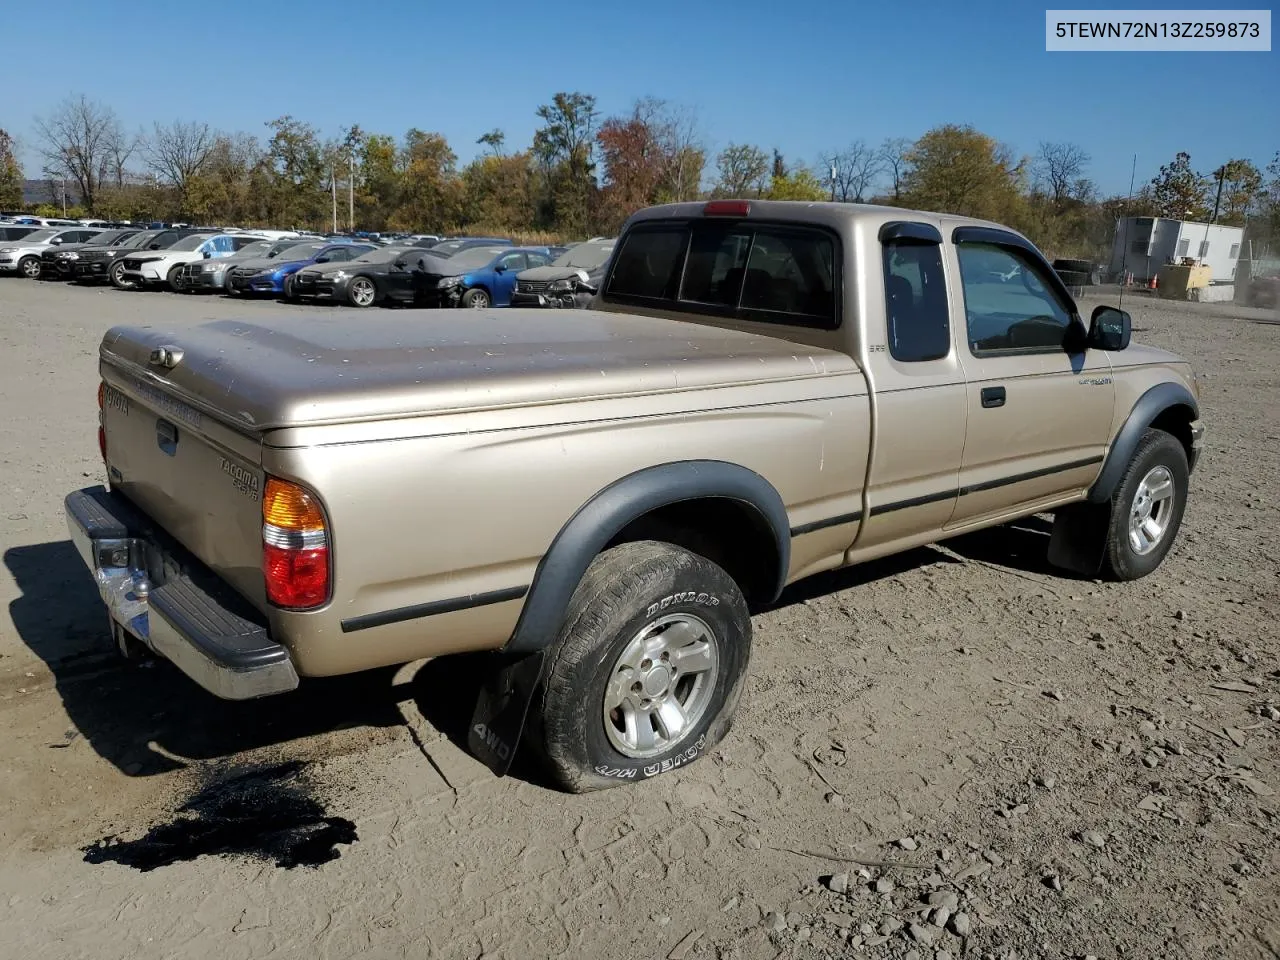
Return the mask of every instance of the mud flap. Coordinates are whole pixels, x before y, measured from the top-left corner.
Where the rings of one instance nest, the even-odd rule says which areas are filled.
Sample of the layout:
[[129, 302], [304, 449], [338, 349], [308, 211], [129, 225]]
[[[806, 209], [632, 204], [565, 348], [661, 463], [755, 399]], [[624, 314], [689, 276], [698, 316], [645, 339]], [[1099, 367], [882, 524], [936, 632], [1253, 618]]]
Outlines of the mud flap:
[[468, 744], [470, 751], [498, 777], [505, 776], [511, 765], [524, 728], [529, 708], [539, 683], [546, 657], [545, 649], [519, 655], [498, 654], [479, 691], [468, 734]]
[[1101, 569], [1111, 518], [1112, 505], [1109, 501], [1101, 504], [1078, 503], [1059, 509], [1055, 513], [1047, 559], [1053, 565], [1088, 578], [1095, 578]]

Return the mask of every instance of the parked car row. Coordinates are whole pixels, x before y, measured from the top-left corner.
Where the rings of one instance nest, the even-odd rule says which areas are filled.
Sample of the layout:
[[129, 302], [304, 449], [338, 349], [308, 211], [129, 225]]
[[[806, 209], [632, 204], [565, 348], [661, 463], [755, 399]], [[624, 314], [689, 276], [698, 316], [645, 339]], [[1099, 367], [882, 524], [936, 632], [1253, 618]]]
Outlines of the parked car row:
[[182, 293], [220, 292], [230, 296], [267, 296], [292, 302], [331, 301], [364, 308], [379, 304], [482, 309], [495, 306], [584, 307], [594, 293], [614, 243], [603, 237], [569, 247], [517, 246], [508, 238], [409, 236], [385, 246], [380, 239], [337, 235], [325, 237], [280, 231], [239, 231], [184, 227], [154, 229], [137, 226], [117, 228], [0, 226], [0, 270], [26, 277], [91, 284], [108, 282], [120, 289], [165, 288]]

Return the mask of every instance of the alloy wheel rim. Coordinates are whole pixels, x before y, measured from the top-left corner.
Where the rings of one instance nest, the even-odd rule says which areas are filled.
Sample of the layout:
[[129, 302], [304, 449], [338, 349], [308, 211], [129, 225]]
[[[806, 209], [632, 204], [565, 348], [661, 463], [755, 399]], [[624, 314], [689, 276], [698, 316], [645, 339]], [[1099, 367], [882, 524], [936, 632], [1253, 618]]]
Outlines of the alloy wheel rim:
[[371, 284], [367, 281], [360, 280], [353, 284], [352, 291], [352, 296], [357, 305], [363, 306], [367, 306], [371, 304], [373, 299], [373, 289]]
[[489, 305], [488, 297], [482, 292], [477, 292], [472, 298], [472, 307], [475, 309], [486, 309]]
[[703, 718], [713, 697], [719, 671], [717, 644], [712, 628], [700, 618], [688, 613], [675, 613], [650, 622], [631, 639], [615, 662], [608, 677], [603, 697], [603, 724], [611, 747], [629, 758], [643, 759], [663, 754], [687, 738]]
[[1128, 531], [1130, 546], [1137, 555], [1146, 555], [1153, 551], [1163, 540], [1170, 526], [1173, 509], [1175, 488], [1172, 473], [1166, 466], [1160, 465], [1149, 470], [1139, 484], [1130, 508]]

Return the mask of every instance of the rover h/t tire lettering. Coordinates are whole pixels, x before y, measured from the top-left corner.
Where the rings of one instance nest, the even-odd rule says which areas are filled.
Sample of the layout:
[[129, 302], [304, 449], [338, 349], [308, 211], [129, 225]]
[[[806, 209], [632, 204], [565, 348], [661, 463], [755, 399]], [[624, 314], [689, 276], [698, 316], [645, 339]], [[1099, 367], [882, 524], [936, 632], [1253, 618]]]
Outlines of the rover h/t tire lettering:
[[701, 556], [666, 543], [643, 541], [619, 545], [596, 557], [572, 597], [560, 635], [552, 645], [543, 685], [535, 703], [528, 734], [559, 786], [576, 793], [642, 780], [692, 763], [724, 737], [739, 699], [750, 655], [751, 624], [747, 605], [737, 585], [722, 568]]

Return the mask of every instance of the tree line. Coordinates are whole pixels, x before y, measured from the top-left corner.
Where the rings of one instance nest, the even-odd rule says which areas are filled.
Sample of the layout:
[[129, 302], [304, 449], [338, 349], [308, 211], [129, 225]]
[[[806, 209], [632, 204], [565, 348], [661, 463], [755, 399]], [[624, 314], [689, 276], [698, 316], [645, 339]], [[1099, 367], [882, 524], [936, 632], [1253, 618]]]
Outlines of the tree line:
[[[79, 94], [34, 121], [35, 147], [51, 190], [44, 213], [61, 213], [63, 183], [80, 213], [100, 217], [325, 229], [391, 230], [484, 232], [569, 239], [616, 232], [630, 212], [655, 203], [722, 197], [875, 202], [991, 219], [1021, 229], [1050, 255], [1106, 259], [1117, 217], [1145, 214], [1249, 226], [1250, 237], [1263, 245], [1280, 243], [1280, 151], [1264, 167], [1247, 158], [1233, 159], [1212, 171], [1198, 171], [1181, 151], [1133, 196], [1104, 196], [1088, 175], [1089, 155], [1075, 144], [1045, 142], [1027, 157], [970, 126], [946, 123], [916, 138], [891, 138], [877, 145], [860, 140], [822, 154], [812, 166], [750, 143], [730, 143], [711, 157], [694, 113], [656, 98], [640, 98], [626, 114], [602, 117], [593, 95], [561, 91], [535, 111], [540, 124], [528, 146], [511, 150], [500, 128], [479, 136], [480, 155], [462, 167], [444, 135], [414, 127], [398, 138], [352, 125], [329, 139], [304, 120], [288, 115], [268, 121], [264, 136], [219, 131], [200, 121], [176, 121], [129, 134], [110, 106]], [[11, 137], [0, 129], [0, 208], [21, 206], [23, 175]]]

